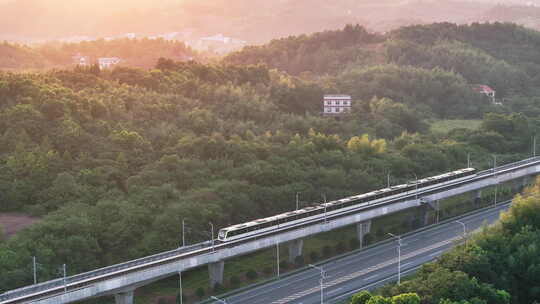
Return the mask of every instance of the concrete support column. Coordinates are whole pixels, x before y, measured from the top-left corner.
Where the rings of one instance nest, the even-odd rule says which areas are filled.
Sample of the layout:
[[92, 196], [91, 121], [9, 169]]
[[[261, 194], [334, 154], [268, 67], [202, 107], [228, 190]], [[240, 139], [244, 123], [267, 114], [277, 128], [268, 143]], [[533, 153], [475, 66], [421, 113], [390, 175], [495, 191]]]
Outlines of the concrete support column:
[[133, 304], [134, 292], [132, 289], [131, 291], [123, 292], [115, 294], [115, 304]]
[[475, 205], [479, 204], [482, 196], [482, 190], [480, 189], [472, 192], [472, 198]]
[[521, 186], [524, 187], [528, 186], [530, 182], [530, 178], [529, 176], [525, 176], [522, 178], [522, 182]]
[[371, 229], [371, 220], [363, 222], [356, 224], [357, 237], [359, 242], [359, 247], [361, 250], [364, 246], [364, 238], [366, 234], [370, 233]]
[[429, 213], [430, 207], [426, 205], [420, 207], [420, 221], [423, 227], [429, 224], [430, 223], [429, 219], [430, 219]]
[[224, 263], [224, 261], [219, 261], [217, 262], [208, 264], [208, 269], [210, 280], [210, 287], [213, 288], [218, 282], [221, 286], [223, 283]]
[[288, 243], [289, 257], [289, 262], [294, 263], [296, 258], [297, 257], [302, 255], [303, 245], [303, 241], [302, 239], [299, 239], [291, 241]]

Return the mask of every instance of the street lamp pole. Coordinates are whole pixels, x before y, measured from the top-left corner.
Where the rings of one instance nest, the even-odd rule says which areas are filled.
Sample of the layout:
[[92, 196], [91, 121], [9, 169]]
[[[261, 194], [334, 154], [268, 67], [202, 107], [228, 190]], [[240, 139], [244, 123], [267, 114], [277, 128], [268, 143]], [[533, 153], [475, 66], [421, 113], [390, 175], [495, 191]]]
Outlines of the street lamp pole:
[[276, 257], [277, 271], [277, 275], [278, 279], [280, 275], [280, 262], [279, 253], [280, 255], [279, 248], [279, 242], [276, 242]]
[[182, 247], [185, 247], [185, 220], [186, 219], [182, 218]]
[[321, 267], [316, 266], [312, 264], [307, 265], [320, 271], [321, 275], [321, 277], [319, 281], [320, 283], [320, 292], [321, 302], [319, 303], [323, 304], [324, 302], [324, 293], [323, 289], [324, 287], [323, 282], [324, 284], [324, 279], [326, 276], [324, 269]]
[[227, 303], [225, 300], [217, 298], [218, 297], [212, 296], [211, 295], [211, 299], [212, 299], [224, 304], [228, 304]]
[[401, 248], [402, 244], [401, 241], [401, 237], [399, 236], [397, 236], [391, 233], [387, 233], [391, 236], [395, 238], [397, 238], [398, 242], [398, 285], [400, 285], [401, 277]]
[[471, 167], [470, 162], [470, 152], [468, 152], [467, 155], [467, 168], [470, 168]]
[[463, 236], [465, 240], [465, 243], [467, 243], [467, 242], [466, 233], [467, 235], [466, 227], [465, 223], [461, 222], [463, 221], [455, 220], [455, 222], [462, 225], [463, 227]]
[[536, 157], [536, 135], [534, 135], [533, 138], [533, 157]]
[[299, 208], [299, 194], [300, 193], [296, 192], [296, 210], [300, 209]]
[[494, 203], [495, 206], [497, 203], [497, 197], [498, 187], [496, 171], [496, 159], [497, 161], [496, 155], [492, 155], [493, 159], [493, 169], [495, 181], [496, 181], [495, 186]]
[[387, 188], [390, 188], [390, 174], [388, 171], [387, 176]]
[[212, 252], [214, 252], [214, 227], [212, 223], [213, 222], [209, 222], [209, 223], [211, 227], [211, 238]]
[[183, 304], [183, 299], [182, 282], [182, 275], [181, 271], [178, 272], [179, 276], [179, 290], [180, 304]]
[[415, 200], [419, 199], [418, 198], [418, 178], [416, 174], [414, 174], [416, 182], [415, 180]]
[[67, 292], [67, 286], [66, 275], [67, 277], [66, 272], [66, 264], [63, 264], [63, 278], [64, 288], [64, 292]]
[[324, 222], [326, 225], [327, 221], [326, 205], [327, 201], [326, 194], [323, 194], [324, 202]]
[[37, 275], [36, 262], [36, 258], [37, 257], [33, 256], [33, 274], [34, 284], [37, 284]]

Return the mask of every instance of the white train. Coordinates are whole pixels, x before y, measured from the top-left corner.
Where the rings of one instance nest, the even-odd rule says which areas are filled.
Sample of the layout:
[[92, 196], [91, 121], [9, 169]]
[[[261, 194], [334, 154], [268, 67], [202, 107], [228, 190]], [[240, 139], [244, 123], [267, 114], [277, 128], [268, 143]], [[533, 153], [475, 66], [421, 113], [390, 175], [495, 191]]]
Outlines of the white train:
[[299, 223], [310, 221], [324, 216], [324, 212], [328, 216], [336, 214], [388, 200], [404, 194], [414, 194], [416, 190], [425, 190], [471, 178], [476, 175], [476, 169], [472, 168], [466, 168], [460, 170], [449, 172], [444, 174], [413, 181], [403, 184], [337, 200], [293, 211], [280, 214], [270, 217], [259, 219], [253, 221], [224, 228], [219, 230], [218, 239], [223, 242], [239, 239], [258, 234], [295, 225]]

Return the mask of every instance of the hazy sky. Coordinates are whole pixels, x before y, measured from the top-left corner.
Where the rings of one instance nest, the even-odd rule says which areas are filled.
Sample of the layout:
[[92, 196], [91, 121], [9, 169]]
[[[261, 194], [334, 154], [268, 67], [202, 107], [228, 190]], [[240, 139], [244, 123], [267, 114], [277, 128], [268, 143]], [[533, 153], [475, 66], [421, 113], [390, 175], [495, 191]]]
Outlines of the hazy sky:
[[[432, 22], [437, 21], [466, 22], [482, 20], [482, 16], [491, 6], [485, 4], [540, 2], [540, 0], [0, 0], [0, 39], [30, 41], [78, 36], [107, 37], [133, 32], [144, 35], [183, 31], [194, 32], [193, 36], [212, 35], [219, 33], [254, 42], [266, 41], [272, 38], [342, 27], [348, 23], [359, 23], [373, 30], [384, 31], [399, 26], [416, 22]], [[483, 6], [477, 2], [484, 2]]]

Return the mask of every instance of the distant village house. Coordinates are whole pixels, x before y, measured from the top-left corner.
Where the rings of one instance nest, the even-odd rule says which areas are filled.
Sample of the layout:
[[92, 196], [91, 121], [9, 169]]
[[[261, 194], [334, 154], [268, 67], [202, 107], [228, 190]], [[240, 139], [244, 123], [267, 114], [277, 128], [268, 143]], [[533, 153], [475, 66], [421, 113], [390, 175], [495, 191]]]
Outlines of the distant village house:
[[350, 112], [352, 103], [351, 95], [324, 95], [323, 108], [323, 115], [339, 115]]
[[107, 69], [117, 64], [121, 61], [121, 59], [117, 57], [111, 57], [109, 58], [98, 58], [98, 62], [100, 69]]
[[79, 53], [72, 57], [73, 62], [75, 65], [84, 66], [88, 66], [91, 64], [88, 56], [83, 56]]
[[207, 37], [203, 37], [194, 43], [187, 44], [197, 50], [206, 51], [211, 51], [220, 54], [225, 54], [239, 49], [245, 46], [247, 42], [242, 40], [224, 36], [222, 33], [216, 35]]
[[483, 94], [490, 98], [493, 104], [497, 104], [495, 100], [495, 97], [496, 91], [487, 85], [479, 84], [475, 85], [473, 85], [473, 90], [481, 94]]

